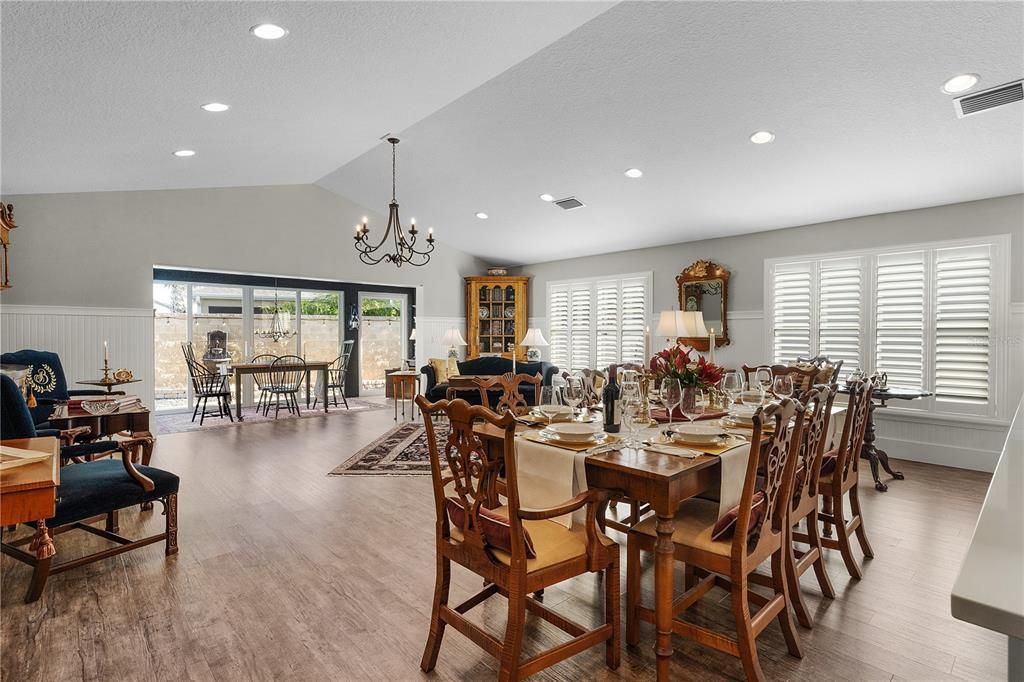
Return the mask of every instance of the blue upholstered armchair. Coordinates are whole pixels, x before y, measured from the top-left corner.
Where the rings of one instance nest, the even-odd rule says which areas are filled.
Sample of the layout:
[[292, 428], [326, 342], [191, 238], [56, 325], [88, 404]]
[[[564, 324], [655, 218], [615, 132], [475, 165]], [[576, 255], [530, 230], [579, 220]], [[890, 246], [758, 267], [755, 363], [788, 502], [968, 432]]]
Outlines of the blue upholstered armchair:
[[107, 394], [103, 389], [79, 389], [69, 390], [65, 374], [59, 356], [52, 352], [27, 349], [0, 354], [0, 363], [32, 366], [27, 381], [37, 402], [37, 406], [30, 409], [35, 424], [44, 425], [52, 411], [54, 403], [75, 397]]
[[[495, 356], [486, 356], [457, 362], [458, 374], [463, 375], [493, 376], [512, 372], [513, 364], [511, 359]], [[516, 373], [534, 375], [541, 374], [543, 386], [550, 386], [554, 376], [558, 374], [558, 367], [548, 362], [516, 362]], [[437, 383], [433, 368], [428, 364], [420, 369], [425, 376], [424, 394], [428, 400], [435, 402], [446, 397], [448, 383]], [[527, 401], [533, 404], [533, 386], [524, 384], [520, 389]], [[476, 392], [466, 391], [458, 396], [470, 402], [479, 402]]]
[[[19, 386], [8, 376], [0, 374], [0, 436], [3, 440], [49, 436], [61, 437], [61, 463], [74, 462], [61, 469], [54, 514], [51, 518], [36, 520], [28, 525], [36, 528], [33, 535], [12, 541], [2, 538], [2, 553], [32, 566], [34, 570], [25, 601], [32, 602], [39, 598], [50, 575], [162, 540], [166, 541], [167, 556], [177, 553], [177, 517], [176, 506], [179, 478], [172, 473], [153, 467], [134, 464], [132, 454], [141, 439], [116, 441], [106, 440], [66, 445], [83, 429], [73, 429], [68, 432], [38, 430]], [[54, 551], [51, 529], [69, 525], [117, 543], [117, 547], [58, 564], [53, 562]], [[131, 540], [118, 535], [117, 510], [136, 505], [150, 505], [155, 501], [162, 502], [167, 517], [165, 532], [138, 540]], [[106, 528], [101, 530], [89, 524], [93, 519], [106, 515]], [[83, 461], [115, 452], [121, 452], [121, 458]], [[29, 552], [20, 548], [29, 543]]]

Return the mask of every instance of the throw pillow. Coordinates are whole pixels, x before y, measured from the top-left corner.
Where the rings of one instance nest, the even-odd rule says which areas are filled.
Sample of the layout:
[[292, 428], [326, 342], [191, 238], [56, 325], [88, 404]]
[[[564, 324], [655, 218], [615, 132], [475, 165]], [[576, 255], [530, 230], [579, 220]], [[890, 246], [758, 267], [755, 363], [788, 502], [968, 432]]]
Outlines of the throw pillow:
[[436, 383], [440, 384], [447, 383], [450, 375], [454, 373], [455, 364], [454, 360], [447, 358], [432, 358], [427, 360], [434, 371]]
[[[766, 514], [767, 508], [766, 499], [763, 491], [759, 490], [753, 494], [750, 521], [748, 531], [748, 547], [755, 545], [759, 536], [761, 524]], [[739, 514], [739, 504], [720, 516], [713, 529], [711, 538], [716, 541], [728, 538], [734, 534]]]
[[[496, 549], [511, 553], [511, 529], [509, 519], [487, 508], [480, 507], [478, 516], [481, 524], [481, 530], [485, 543]], [[446, 497], [446, 509], [451, 523], [462, 529], [465, 522], [465, 512], [460, 499], [453, 497]], [[536, 554], [529, 531], [524, 526], [523, 530], [525, 551], [527, 558], [536, 558]]]

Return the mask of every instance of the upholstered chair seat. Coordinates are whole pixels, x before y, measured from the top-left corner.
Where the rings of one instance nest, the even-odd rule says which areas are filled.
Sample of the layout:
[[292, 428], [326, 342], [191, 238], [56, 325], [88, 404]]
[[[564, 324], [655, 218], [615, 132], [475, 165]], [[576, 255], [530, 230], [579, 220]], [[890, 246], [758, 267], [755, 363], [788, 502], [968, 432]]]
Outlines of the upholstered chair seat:
[[62, 468], [60, 472], [60, 483], [57, 489], [56, 516], [46, 520], [48, 526], [55, 527], [88, 519], [108, 512], [159, 500], [178, 493], [179, 477], [173, 473], [149, 466], [136, 465], [134, 469], [154, 482], [154, 489], [148, 492], [128, 474], [120, 460], [106, 459]]
[[[718, 502], [699, 498], [692, 498], [682, 503], [675, 517], [675, 530], [673, 534], [673, 543], [721, 556], [729, 556], [732, 548], [732, 539], [712, 540], [713, 528], [718, 520]], [[630, 529], [634, 532], [656, 538], [656, 516], [648, 516]]]

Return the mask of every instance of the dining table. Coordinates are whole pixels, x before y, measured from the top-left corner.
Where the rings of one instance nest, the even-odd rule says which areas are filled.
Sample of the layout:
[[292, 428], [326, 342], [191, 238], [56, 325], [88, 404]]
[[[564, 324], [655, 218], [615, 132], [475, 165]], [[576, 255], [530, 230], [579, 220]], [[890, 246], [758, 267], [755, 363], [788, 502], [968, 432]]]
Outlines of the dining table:
[[[598, 449], [585, 457], [586, 486], [647, 503], [657, 516], [654, 564], [656, 641], [655, 645], [657, 680], [663, 682], [669, 679], [669, 663], [673, 655], [673, 595], [675, 514], [682, 502], [698, 495], [718, 492], [721, 486], [721, 469], [719, 456], [713, 455], [681, 456], [638, 447], [620, 446], [610, 449]], [[502, 429], [486, 423], [478, 423], [473, 431], [488, 448], [490, 456], [501, 457], [504, 434]], [[845, 406], [832, 406], [830, 422], [846, 413]], [[516, 427], [517, 434], [538, 429], [537, 425], [518, 423]], [[607, 507], [606, 501], [599, 511], [599, 517], [603, 520]], [[766, 435], [761, 442], [762, 446], [770, 441]]]
[[[235, 408], [238, 421], [244, 421], [242, 410], [242, 376], [249, 375], [270, 371], [270, 363], [233, 363], [227, 371], [233, 372], [235, 387]], [[322, 390], [323, 412], [328, 413], [329, 378], [328, 373], [334, 360], [305, 360], [305, 366], [306, 404], [308, 409], [311, 399], [311, 372], [320, 371], [322, 380], [321, 385]]]

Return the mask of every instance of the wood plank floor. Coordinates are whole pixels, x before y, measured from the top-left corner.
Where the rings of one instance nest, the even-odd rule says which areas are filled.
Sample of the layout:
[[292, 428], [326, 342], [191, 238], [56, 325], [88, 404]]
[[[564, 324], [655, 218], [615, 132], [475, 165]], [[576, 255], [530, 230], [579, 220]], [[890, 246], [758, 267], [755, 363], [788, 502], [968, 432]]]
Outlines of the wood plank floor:
[[[179, 555], [166, 561], [159, 544], [52, 577], [40, 602], [22, 604], [30, 570], [5, 556], [2, 561], [2, 678], [6, 680], [222, 680], [269, 679], [340, 680], [494, 679], [496, 663], [453, 629], [447, 631], [435, 674], [425, 676], [417, 669], [427, 631], [434, 565], [432, 550], [433, 515], [429, 481], [422, 477], [329, 477], [324, 474], [393, 425], [389, 410], [160, 436], [153, 463], [181, 475]], [[790, 658], [774, 623], [758, 641], [762, 665], [770, 680], [994, 680], [1006, 677], [1006, 643], [1002, 637], [950, 618], [949, 594], [990, 477], [976, 472], [899, 462], [908, 480], [893, 483], [884, 495], [863, 484], [866, 524], [876, 553], [860, 582], [850, 581], [838, 556], [830, 556], [827, 564], [839, 597], [833, 601], [821, 600], [812, 573], [806, 574], [804, 596], [817, 621], [813, 631], [800, 629], [805, 657]], [[640, 649], [626, 649], [618, 672], [604, 668], [602, 647], [586, 652], [533, 678], [548, 680], [653, 679], [653, 628], [644, 625]], [[739, 661], [676, 638], [673, 679], [742, 679]], [[599, 623], [601, 584], [589, 574], [547, 591], [545, 603], [588, 625]], [[530, 618], [525, 647], [533, 652], [564, 637], [545, 622]], [[727, 624], [730, 612], [724, 591], [692, 612], [702, 622]], [[121, 529], [129, 534], [163, 527], [157, 512], [123, 511]], [[497, 634], [504, 629], [504, 602], [495, 596], [475, 612]], [[72, 532], [59, 537], [58, 549], [66, 559], [93, 547], [97, 541]], [[454, 568], [452, 601], [479, 588], [480, 579]], [[643, 577], [648, 604], [653, 584], [649, 560]]]

